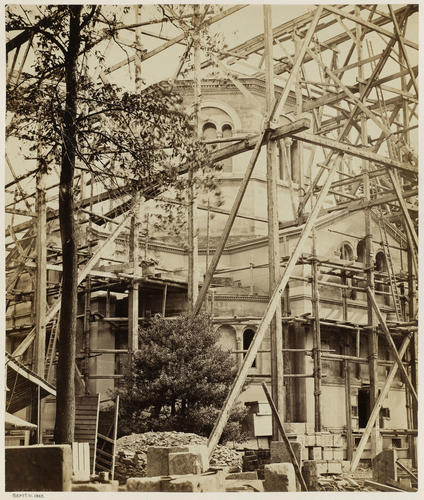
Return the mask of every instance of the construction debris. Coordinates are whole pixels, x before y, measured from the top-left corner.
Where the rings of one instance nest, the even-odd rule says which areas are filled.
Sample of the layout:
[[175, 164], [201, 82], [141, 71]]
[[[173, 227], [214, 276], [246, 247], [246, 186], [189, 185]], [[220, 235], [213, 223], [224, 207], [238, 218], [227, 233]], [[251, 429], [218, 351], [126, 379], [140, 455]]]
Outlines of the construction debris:
[[[165, 446], [169, 447], [193, 444], [206, 444], [207, 438], [191, 433], [169, 431], [167, 432], [150, 432], [139, 434], [133, 434], [124, 436], [117, 440], [117, 453], [115, 467], [115, 478], [124, 483], [128, 477], [145, 477], [146, 473], [146, 464], [147, 448], [154, 446]], [[211, 468], [226, 468], [232, 472], [240, 472], [242, 465], [242, 454], [224, 445], [218, 445], [215, 449], [210, 461]]]

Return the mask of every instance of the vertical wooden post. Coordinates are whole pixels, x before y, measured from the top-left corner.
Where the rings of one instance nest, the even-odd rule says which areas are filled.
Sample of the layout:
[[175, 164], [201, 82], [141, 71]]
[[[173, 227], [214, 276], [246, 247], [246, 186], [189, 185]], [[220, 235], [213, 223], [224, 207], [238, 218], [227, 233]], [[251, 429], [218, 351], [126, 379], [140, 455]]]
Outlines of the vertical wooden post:
[[[299, 200], [301, 202], [303, 198], [304, 179], [303, 158], [303, 145], [302, 141], [293, 140], [291, 148], [292, 168], [292, 180], [298, 184]], [[299, 68], [296, 74], [295, 94], [296, 96], [296, 113], [300, 115], [302, 112], [303, 103], [301, 82], [300, 82], [302, 74]], [[295, 60], [299, 55], [302, 46], [302, 44], [296, 32], [295, 32], [293, 36], [296, 53]]]
[[164, 318], [166, 314], [166, 309], [167, 291], [168, 286], [166, 283], [164, 286], [162, 300], [162, 305], [161, 309], [162, 317]]
[[36, 211], [37, 215], [36, 226], [36, 266], [35, 293], [35, 341], [33, 355], [33, 369], [39, 376], [44, 377], [45, 361], [46, 327], [46, 307], [47, 303], [46, 299], [47, 279], [47, 225], [46, 186], [46, 174], [44, 164], [39, 161], [39, 169], [36, 180]]
[[321, 406], [321, 370], [321, 342], [320, 319], [320, 315], [319, 292], [317, 280], [318, 276], [318, 265], [316, 257], [316, 234], [314, 229], [312, 230], [313, 246], [313, 257], [311, 265], [312, 277], [312, 313], [314, 317], [313, 324], [313, 341], [314, 381], [314, 398], [315, 432], [321, 432], [322, 427]]
[[[131, 219], [131, 225], [129, 239], [129, 260], [132, 265], [132, 270], [133, 278], [129, 287], [128, 300], [128, 345], [129, 355], [138, 349], [138, 328], [139, 306], [139, 283], [136, 279], [140, 277], [140, 268], [139, 264], [140, 260], [140, 247], [139, 243], [140, 221], [140, 202], [138, 202], [133, 209], [133, 213]], [[135, 195], [140, 198], [139, 194]]]
[[[191, 166], [188, 173], [188, 179], [190, 184], [188, 188], [188, 290], [188, 309], [192, 314], [198, 295], [199, 280], [198, 265], [198, 226], [197, 205], [193, 180], [193, 171]], [[200, 62], [200, 42], [199, 38], [200, 6], [194, 4], [193, 9], [194, 14], [193, 19], [194, 28], [193, 39], [194, 70], [194, 111], [195, 133], [198, 138], [200, 135], [200, 111], [201, 89]]]
[[[135, 280], [140, 276], [140, 249], [139, 238], [141, 221], [140, 220], [141, 196], [138, 192], [136, 195], [136, 201], [131, 218], [131, 222], [129, 240], [129, 261], [132, 266], [132, 271], [133, 277], [132, 282], [129, 287], [128, 298], [128, 349], [130, 359], [132, 353], [138, 349], [138, 328], [139, 306], [139, 282]], [[135, 59], [135, 85], [136, 91], [141, 91], [141, 62], [138, 56]], [[141, 51], [141, 42], [138, 30], [136, 28], [135, 33], [135, 39], [136, 51]], [[136, 23], [139, 23], [141, 19], [141, 5], [134, 5], [136, 17]]]
[[[368, 319], [367, 324], [370, 325], [368, 332], [368, 362], [370, 386], [370, 407], [374, 407], [376, 401], [378, 396], [378, 367], [377, 363], [378, 351], [378, 337], [375, 329], [372, 325], [374, 324], [374, 317], [372, 305], [367, 295], [367, 311]], [[367, 278], [367, 285], [374, 292], [375, 287], [374, 280], [374, 259], [372, 238], [371, 213], [370, 209], [365, 209], [365, 258]], [[379, 423], [377, 418], [374, 427], [371, 432], [371, 453], [373, 458], [380, 450], [380, 446]], [[369, 200], [371, 196], [368, 162], [363, 159], [362, 164], [364, 191], [364, 196], [365, 200]], [[362, 28], [358, 23], [356, 29], [358, 63], [361, 62], [362, 58], [363, 45], [362, 40]], [[368, 144], [367, 126], [367, 119], [363, 114], [360, 121], [361, 133], [361, 142], [364, 147]], [[361, 83], [363, 79], [363, 66], [359, 63], [358, 70], [358, 79]], [[358, 6], [355, 6], [355, 14], [359, 15], [360, 10]], [[360, 93], [362, 94], [365, 84], [360, 84]]]
[[[291, 422], [295, 421], [295, 414], [293, 406], [293, 393], [294, 379], [288, 377], [284, 378], [285, 395], [286, 417], [286, 421]], [[283, 303], [283, 309], [282, 314], [284, 318], [290, 316], [290, 286], [288, 283], [284, 292]], [[282, 323], [283, 333], [283, 348], [287, 349], [291, 347], [290, 340], [290, 326], [288, 321], [284, 320]], [[284, 373], [293, 373], [293, 365], [291, 352], [283, 352], [283, 363]]]
[[[276, 150], [276, 142], [268, 140], [266, 145], [267, 159], [267, 197], [268, 219], [268, 249], [269, 271], [269, 293], [272, 294], [280, 274], [280, 250], [279, 243], [277, 177]], [[281, 420], [284, 420], [284, 388], [282, 339], [281, 300], [276, 308], [274, 317], [270, 325], [271, 347], [271, 379], [272, 397]], [[272, 5], [264, 5], [264, 41], [265, 63], [266, 103], [268, 114], [272, 111], [273, 102], [275, 98], [273, 64], [273, 45], [271, 15]], [[273, 414], [273, 440], [279, 440], [280, 434], [277, 420]]]
[[85, 290], [84, 295], [84, 308], [83, 329], [83, 333], [84, 337], [83, 341], [84, 345], [84, 353], [85, 357], [84, 362], [84, 381], [87, 394], [89, 393], [89, 374], [90, 338], [90, 318], [91, 296], [91, 278], [92, 277], [88, 276], [86, 282]]
[[344, 360], [345, 391], [345, 397], [346, 419], [346, 427], [347, 449], [347, 460], [352, 461], [353, 451], [352, 422], [352, 416], [351, 393], [351, 388], [350, 371], [349, 362], [346, 360]]

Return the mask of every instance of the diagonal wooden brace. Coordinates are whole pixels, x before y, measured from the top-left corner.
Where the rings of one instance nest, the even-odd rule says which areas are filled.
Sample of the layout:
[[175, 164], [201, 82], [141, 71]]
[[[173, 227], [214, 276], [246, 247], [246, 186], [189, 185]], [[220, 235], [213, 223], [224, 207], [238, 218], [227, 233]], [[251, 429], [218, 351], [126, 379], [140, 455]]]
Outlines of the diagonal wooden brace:
[[[363, 434], [358, 445], [351, 463], [350, 469], [351, 473], [355, 471], [364, 450], [372, 429], [379, 414], [380, 409], [390, 389], [390, 388], [398, 369], [398, 365], [394, 363], [391, 368], [384, 385], [375, 403]], [[409, 345], [412, 334], [410, 332], [404, 339], [401, 347], [399, 351], [399, 356], [403, 357]]]
[[318, 196], [317, 201], [304, 226], [301, 234], [294, 250], [291, 255], [282, 275], [273, 291], [261, 321], [235, 378], [208, 440], [208, 452], [210, 457], [218, 442], [229, 417], [230, 412], [246, 380], [248, 371], [251, 366], [265, 335], [273, 318], [278, 304], [279, 304], [290, 277], [297, 263], [299, 257], [315, 223], [328, 192], [339, 162], [334, 162], [329, 172], [326, 180]]
[[368, 287], [367, 292], [373, 308], [379, 320], [382, 329], [388, 344], [392, 352], [401, 372], [406, 384], [410, 391], [417, 404], [418, 400], [416, 391], [402, 362], [401, 358], [391, 335], [385, 321], [383, 317], [370, 287]]

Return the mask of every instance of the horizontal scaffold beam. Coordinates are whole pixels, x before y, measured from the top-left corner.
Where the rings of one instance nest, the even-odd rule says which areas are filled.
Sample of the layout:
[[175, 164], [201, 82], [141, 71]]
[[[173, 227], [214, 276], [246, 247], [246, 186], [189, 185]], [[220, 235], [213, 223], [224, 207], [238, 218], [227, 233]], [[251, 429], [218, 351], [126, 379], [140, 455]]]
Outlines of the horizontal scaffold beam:
[[410, 164], [405, 162], [401, 162], [378, 154], [366, 148], [355, 146], [329, 138], [308, 133], [307, 132], [290, 134], [292, 138], [308, 143], [321, 146], [334, 151], [363, 159], [382, 165], [413, 173], [418, 174], [418, 169]]

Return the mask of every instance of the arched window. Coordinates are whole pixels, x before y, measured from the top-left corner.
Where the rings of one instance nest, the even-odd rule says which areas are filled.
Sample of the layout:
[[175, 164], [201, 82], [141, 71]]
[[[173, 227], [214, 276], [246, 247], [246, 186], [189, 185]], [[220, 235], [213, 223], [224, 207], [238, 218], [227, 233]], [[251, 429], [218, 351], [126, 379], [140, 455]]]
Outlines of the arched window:
[[340, 258], [344, 260], [353, 260], [353, 250], [350, 244], [348, 243], [343, 243], [340, 248]]
[[231, 125], [227, 124], [224, 124], [222, 127], [222, 136], [223, 138], [227, 138], [232, 137], [232, 129]]
[[[386, 284], [380, 282], [387, 280], [387, 262], [385, 254], [382, 250], [376, 253], [375, 262], [375, 271], [378, 273], [384, 273], [384, 277], [382, 274], [377, 274], [375, 278], [376, 281], [375, 286], [375, 290], [378, 291], [386, 292], [386, 293], [390, 291], [390, 287]], [[384, 295], [384, 302], [386, 305], [390, 305], [390, 295]]]
[[[243, 350], [248, 350], [255, 334], [255, 331], [251, 329], [246, 329], [243, 333]], [[256, 357], [252, 364], [252, 367], [255, 368], [256, 366]], [[244, 353], [244, 356], [246, 356], [246, 353]]]
[[[222, 136], [223, 138], [227, 138], [232, 137], [232, 128], [230, 124], [224, 124], [222, 127]], [[232, 170], [232, 158], [227, 158], [220, 163], [222, 163], [223, 171], [226, 172], [231, 172]]]
[[203, 125], [203, 137], [205, 140], [209, 140], [216, 139], [217, 137], [217, 130], [216, 126], [212, 123], [208, 122]]
[[375, 270], [378, 272], [386, 272], [387, 270], [387, 265], [386, 258], [384, 252], [380, 251], [376, 254], [375, 265]]
[[365, 240], [363, 239], [359, 241], [357, 245], [357, 261], [363, 263], [365, 263], [365, 251], [366, 247]]

